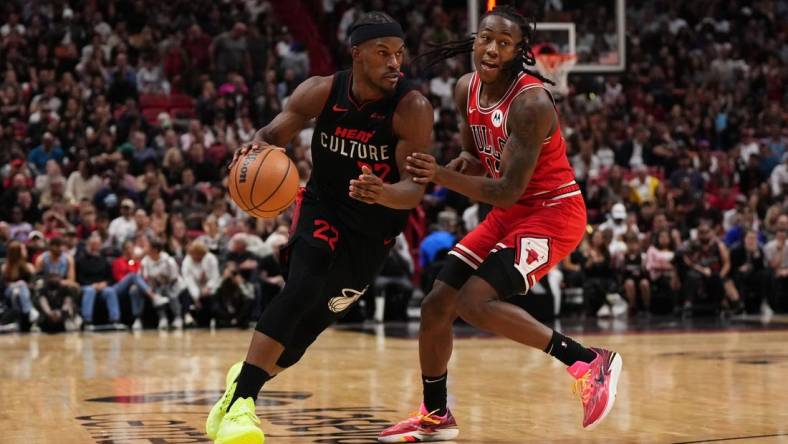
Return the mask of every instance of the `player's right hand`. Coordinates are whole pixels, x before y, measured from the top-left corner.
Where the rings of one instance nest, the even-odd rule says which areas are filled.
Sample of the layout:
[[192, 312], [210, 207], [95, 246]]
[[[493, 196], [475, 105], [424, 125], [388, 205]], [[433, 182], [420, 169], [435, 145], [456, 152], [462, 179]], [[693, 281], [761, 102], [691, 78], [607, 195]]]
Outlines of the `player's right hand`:
[[233, 158], [228, 166], [228, 170], [232, 168], [232, 167], [240, 157], [244, 156], [253, 150], [257, 151], [261, 150], [265, 148], [272, 148], [279, 149], [284, 151], [284, 148], [278, 147], [267, 143], [263, 141], [254, 141], [247, 142], [241, 145], [234, 153]]
[[434, 180], [438, 168], [434, 156], [424, 153], [415, 152], [406, 158], [406, 171], [413, 176], [413, 181], [419, 184], [425, 185]]

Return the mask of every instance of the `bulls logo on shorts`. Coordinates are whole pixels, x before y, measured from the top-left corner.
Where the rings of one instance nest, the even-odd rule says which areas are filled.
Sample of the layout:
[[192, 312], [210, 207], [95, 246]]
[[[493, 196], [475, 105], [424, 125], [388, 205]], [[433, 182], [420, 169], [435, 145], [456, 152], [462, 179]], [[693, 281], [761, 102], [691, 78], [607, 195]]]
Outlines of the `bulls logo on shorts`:
[[328, 306], [329, 310], [335, 313], [340, 313], [346, 309], [360, 298], [365, 293], [369, 286], [365, 286], [361, 291], [349, 288], [343, 288], [341, 296], [332, 297], [328, 302]]

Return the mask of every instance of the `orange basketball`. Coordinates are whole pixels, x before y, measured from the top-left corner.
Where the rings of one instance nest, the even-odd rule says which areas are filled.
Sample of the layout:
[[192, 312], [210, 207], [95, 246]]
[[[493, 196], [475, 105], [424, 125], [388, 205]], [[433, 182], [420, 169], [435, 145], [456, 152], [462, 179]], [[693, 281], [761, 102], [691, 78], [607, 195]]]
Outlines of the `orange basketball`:
[[295, 164], [286, 154], [284, 150], [276, 148], [264, 148], [253, 150], [238, 159], [230, 170], [228, 178], [228, 190], [231, 197], [242, 210], [253, 216], [261, 218], [273, 218], [289, 207], [296, 198], [299, 185], [299, 175]]

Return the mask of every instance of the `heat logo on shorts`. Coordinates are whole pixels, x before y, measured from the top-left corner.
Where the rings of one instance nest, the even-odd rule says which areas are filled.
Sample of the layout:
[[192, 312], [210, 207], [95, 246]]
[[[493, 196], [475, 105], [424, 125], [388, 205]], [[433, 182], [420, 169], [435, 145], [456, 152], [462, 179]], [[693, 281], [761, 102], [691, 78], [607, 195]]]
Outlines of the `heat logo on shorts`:
[[340, 313], [346, 309], [360, 298], [365, 293], [368, 288], [368, 285], [360, 291], [354, 289], [346, 288], [342, 289], [342, 296], [338, 296], [331, 298], [328, 302], [328, 309], [334, 313]]
[[251, 153], [245, 156], [241, 167], [239, 178], [239, 183], [245, 183], [250, 163], [255, 160], [258, 154], [256, 153]]

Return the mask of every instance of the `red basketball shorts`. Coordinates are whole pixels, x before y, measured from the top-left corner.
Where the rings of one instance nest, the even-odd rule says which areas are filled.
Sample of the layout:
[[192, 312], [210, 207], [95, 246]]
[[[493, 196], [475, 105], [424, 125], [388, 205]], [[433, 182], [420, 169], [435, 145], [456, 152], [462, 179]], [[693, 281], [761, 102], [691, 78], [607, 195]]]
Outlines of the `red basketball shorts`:
[[[519, 203], [508, 209], [494, 208], [482, 223], [464, 237], [449, 253], [472, 269], [472, 273], [484, 278], [501, 292], [525, 293], [557, 264], [574, 251], [584, 236], [586, 225], [586, 208], [581, 192], [577, 190], [550, 198], [542, 199], [530, 199]], [[458, 282], [457, 277], [446, 276], [447, 283], [457, 288], [467, 280], [468, 276]]]

